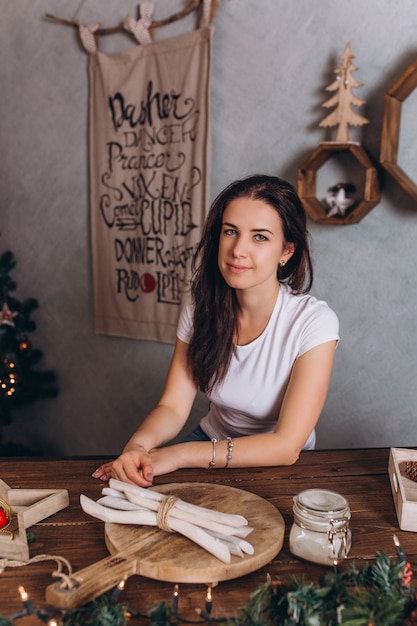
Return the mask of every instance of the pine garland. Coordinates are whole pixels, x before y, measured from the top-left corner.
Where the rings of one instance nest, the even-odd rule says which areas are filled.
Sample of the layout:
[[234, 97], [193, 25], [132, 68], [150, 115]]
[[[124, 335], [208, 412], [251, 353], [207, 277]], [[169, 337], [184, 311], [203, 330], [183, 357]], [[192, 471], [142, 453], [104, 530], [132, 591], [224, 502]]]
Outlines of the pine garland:
[[[417, 598], [415, 588], [411, 586], [413, 573], [409, 563], [395, 562], [383, 552], [377, 552], [375, 562], [367, 567], [356, 567], [354, 563], [343, 574], [336, 567], [320, 579], [317, 584], [293, 577], [287, 582], [269, 578], [252, 593], [247, 604], [240, 608], [240, 617], [213, 617], [203, 611], [199, 611], [199, 618], [194, 621], [182, 617], [165, 601], [149, 610], [146, 615], [137, 612], [126, 603], [115, 601], [113, 593], [104, 594], [83, 608], [63, 613], [57, 610], [58, 618], [43, 611], [30, 610], [32, 614], [36, 614], [41, 622], [63, 624], [67, 626], [125, 626], [130, 620], [153, 626], [176, 626], [180, 624], [197, 624], [214, 623], [228, 626], [417, 626]], [[0, 616], [0, 626], [15, 626], [19, 619], [29, 614], [25, 610], [8, 618]]]

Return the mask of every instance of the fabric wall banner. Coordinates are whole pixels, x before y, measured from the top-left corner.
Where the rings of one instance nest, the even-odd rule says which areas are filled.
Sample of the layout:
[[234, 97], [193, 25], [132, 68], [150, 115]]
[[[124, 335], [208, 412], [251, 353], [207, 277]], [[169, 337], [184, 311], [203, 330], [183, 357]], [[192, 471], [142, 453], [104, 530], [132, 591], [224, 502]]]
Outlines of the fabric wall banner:
[[195, 31], [167, 39], [148, 43], [145, 35], [143, 43], [120, 52], [105, 54], [95, 48], [94, 29], [84, 25], [79, 34], [89, 54], [89, 135], [91, 235], [95, 329], [97, 333], [171, 343], [175, 341], [176, 327], [183, 297], [190, 289], [191, 260], [200, 239], [206, 212], [209, 175], [209, 102], [212, 26], [202, 26]]

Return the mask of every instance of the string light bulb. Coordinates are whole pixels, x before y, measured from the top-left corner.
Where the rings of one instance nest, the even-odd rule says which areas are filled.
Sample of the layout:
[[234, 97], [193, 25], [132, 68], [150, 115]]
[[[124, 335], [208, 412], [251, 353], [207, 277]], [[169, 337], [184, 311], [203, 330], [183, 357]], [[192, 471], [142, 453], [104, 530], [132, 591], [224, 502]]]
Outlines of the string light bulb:
[[208, 585], [206, 594], [205, 605], [205, 609], [207, 614], [210, 615], [212, 608], [212, 586]]
[[393, 539], [398, 557], [399, 557], [400, 562], [405, 564], [407, 562], [407, 558], [405, 554], [398, 538], [396, 534], [393, 534]]
[[114, 604], [124, 589], [125, 585], [125, 580], [127, 579], [122, 579], [114, 590], [111, 597], [111, 602]]
[[29, 599], [29, 595], [28, 594], [23, 586], [19, 586], [18, 589], [19, 592], [21, 597], [22, 602], [24, 602], [28, 600]]
[[28, 594], [23, 586], [19, 586], [18, 589], [23, 604], [25, 608], [28, 615], [34, 613], [34, 610]]
[[178, 584], [175, 584], [172, 599], [171, 610], [172, 614], [176, 615], [178, 611], [179, 588]]

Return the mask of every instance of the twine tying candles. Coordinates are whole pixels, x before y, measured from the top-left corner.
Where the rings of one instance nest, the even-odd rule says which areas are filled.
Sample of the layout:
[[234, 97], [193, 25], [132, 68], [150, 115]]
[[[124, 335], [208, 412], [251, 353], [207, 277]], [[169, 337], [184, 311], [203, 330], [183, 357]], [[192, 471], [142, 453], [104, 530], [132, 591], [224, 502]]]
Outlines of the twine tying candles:
[[175, 496], [170, 495], [161, 501], [158, 508], [156, 512], [156, 522], [159, 529], [169, 532], [174, 532], [169, 524], [169, 513], [179, 499]]

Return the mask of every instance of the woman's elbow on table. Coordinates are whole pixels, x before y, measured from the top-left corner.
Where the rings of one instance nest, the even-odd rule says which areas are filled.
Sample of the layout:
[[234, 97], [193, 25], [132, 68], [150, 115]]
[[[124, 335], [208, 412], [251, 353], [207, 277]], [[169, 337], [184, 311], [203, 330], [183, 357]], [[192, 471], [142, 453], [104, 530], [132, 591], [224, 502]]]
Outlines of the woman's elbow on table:
[[275, 454], [268, 457], [264, 454], [262, 461], [253, 465], [263, 467], [279, 467], [290, 466], [295, 464], [299, 458], [299, 453], [293, 451], [287, 450], [289, 451], [284, 451], [279, 454]]
[[269, 454], [265, 454], [266, 451], [264, 449], [264, 458], [265, 460], [269, 459], [269, 465], [278, 467], [279, 466], [290, 466], [296, 463], [300, 455], [302, 448], [302, 446], [294, 444], [294, 443], [282, 438], [282, 436], [274, 432], [271, 436], [275, 439], [269, 451]]
[[286, 466], [290, 466], [295, 464], [299, 458], [301, 450], [297, 450], [290, 448], [286, 450], [285, 450], [283, 454], [280, 455], [280, 462], [277, 463], [277, 465]]

